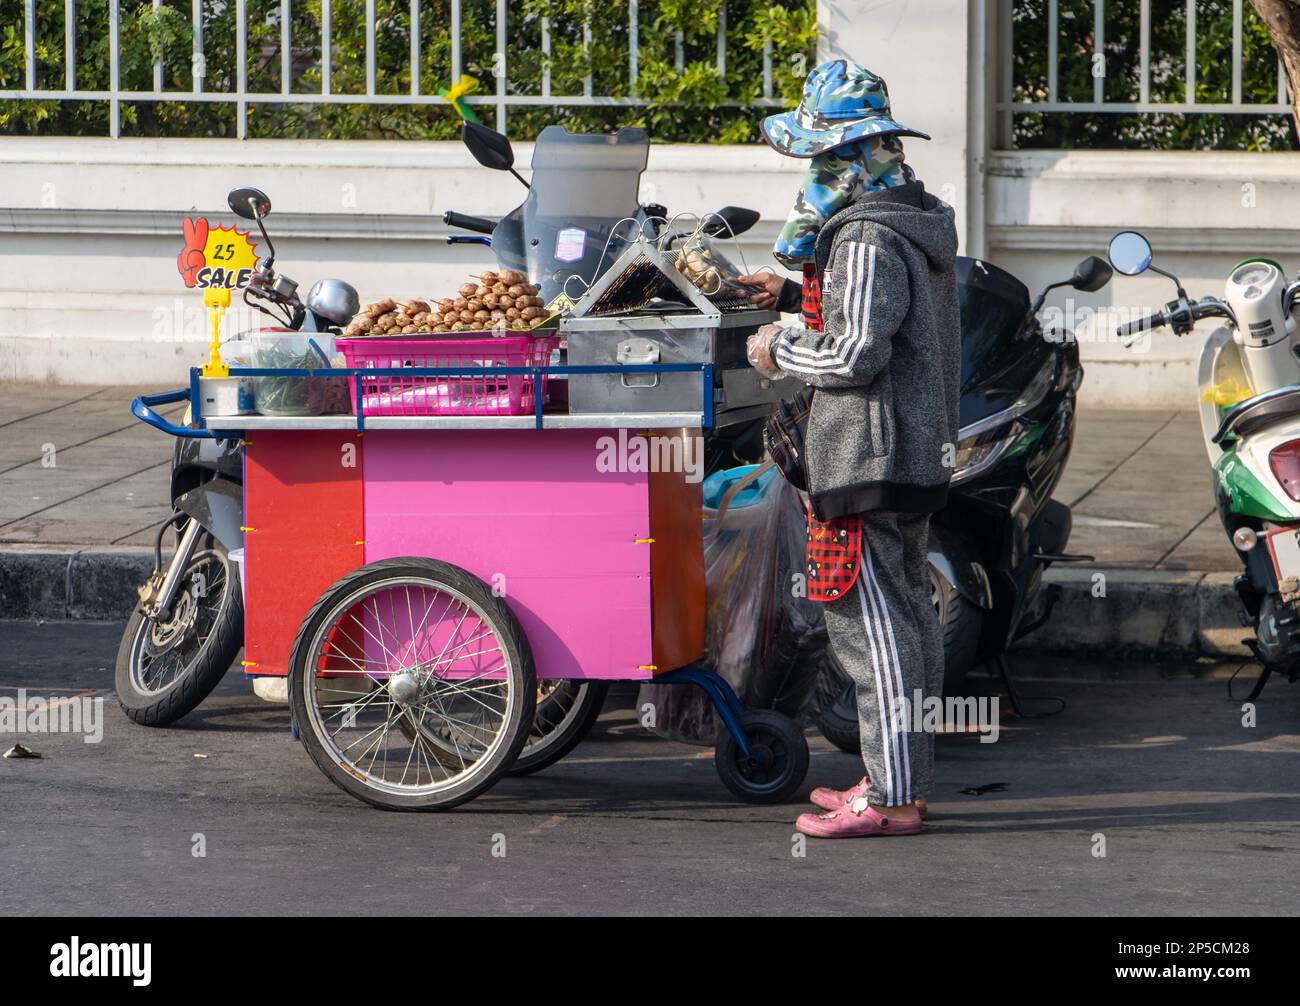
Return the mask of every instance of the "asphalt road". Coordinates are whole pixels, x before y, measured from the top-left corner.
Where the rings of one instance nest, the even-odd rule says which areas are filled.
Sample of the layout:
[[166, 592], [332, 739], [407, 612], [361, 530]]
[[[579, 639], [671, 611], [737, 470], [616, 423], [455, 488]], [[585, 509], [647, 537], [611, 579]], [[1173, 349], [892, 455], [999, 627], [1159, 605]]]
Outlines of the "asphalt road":
[[[1059, 693], [1069, 704], [1063, 715], [1041, 720], [1005, 719], [997, 744], [941, 736], [929, 831], [913, 839], [809, 842], [797, 857], [792, 822], [805, 806], [755, 807], [735, 803], [717, 780], [710, 752], [645, 735], [625, 702], [612, 701], [593, 735], [564, 761], [537, 776], [503, 781], [485, 796], [446, 815], [402, 815], [371, 810], [331, 786], [289, 736], [287, 708], [256, 699], [236, 672], [181, 727], [149, 730], [127, 721], [111, 696], [118, 625], [0, 622], [0, 695], [102, 693], [106, 699], [101, 743], [66, 734], [19, 737], [44, 758], [0, 761], [0, 914], [650, 914], [745, 913], [1218, 915], [1296, 913], [1295, 874], [1300, 842], [1300, 686], [1272, 683], [1258, 706], [1258, 726], [1242, 727], [1240, 702], [1228, 701], [1223, 669], [1112, 663], [1105, 668], [1059, 660], [1022, 667], [1026, 691]], [[833, 750], [813, 732], [813, 766], [801, 799], [814, 784], [852, 782], [861, 772], [856, 759]]]

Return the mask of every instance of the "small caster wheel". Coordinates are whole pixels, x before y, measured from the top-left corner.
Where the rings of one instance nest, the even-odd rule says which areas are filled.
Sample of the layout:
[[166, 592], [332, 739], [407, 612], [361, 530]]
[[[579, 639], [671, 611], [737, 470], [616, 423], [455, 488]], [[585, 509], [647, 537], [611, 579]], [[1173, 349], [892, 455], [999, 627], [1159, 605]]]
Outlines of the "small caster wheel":
[[742, 715], [741, 721], [751, 752], [747, 758], [729, 731], [724, 731], [716, 747], [715, 763], [720, 779], [726, 787], [743, 801], [758, 804], [774, 804], [786, 801], [803, 784], [809, 765], [809, 751], [806, 739], [800, 727], [788, 717], [772, 710], [749, 710]]

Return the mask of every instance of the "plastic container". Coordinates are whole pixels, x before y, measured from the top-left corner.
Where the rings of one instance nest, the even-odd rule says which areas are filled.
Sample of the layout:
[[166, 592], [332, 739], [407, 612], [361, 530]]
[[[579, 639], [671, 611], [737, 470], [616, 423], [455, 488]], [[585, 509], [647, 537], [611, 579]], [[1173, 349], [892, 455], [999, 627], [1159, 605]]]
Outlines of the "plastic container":
[[201, 377], [199, 382], [204, 416], [234, 416], [255, 414], [253, 379], [231, 376], [223, 378]]
[[238, 549], [230, 550], [228, 555], [234, 566], [239, 580], [241, 595], [241, 602], [246, 601], [246, 595], [245, 586], [246, 580], [244, 571], [245, 557], [245, 549], [242, 547]]
[[[363, 408], [366, 416], [523, 415], [535, 410], [535, 394], [546, 395], [546, 376], [541, 374], [537, 388], [532, 374], [496, 375], [487, 372], [444, 376], [386, 376], [363, 379], [359, 403], [355, 381], [348, 381], [354, 408]], [[381, 369], [410, 368], [444, 368], [545, 367], [559, 341], [555, 336], [538, 337], [523, 334], [500, 337], [491, 336], [449, 339], [442, 336], [338, 339], [336, 343], [350, 368]]]
[[[345, 378], [327, 378], [311, 376], [253, 377], [254, 404], [258, 413], [267, 416], [301, 416], [346, 413], [349, 405], [348, 382]], [[231, 355], [240, 354], [252, 367], [289, 370], [310, 370], [332, 366], [333, 338], [327, 334], [284, 331], [246, 333], [235, 343]]]

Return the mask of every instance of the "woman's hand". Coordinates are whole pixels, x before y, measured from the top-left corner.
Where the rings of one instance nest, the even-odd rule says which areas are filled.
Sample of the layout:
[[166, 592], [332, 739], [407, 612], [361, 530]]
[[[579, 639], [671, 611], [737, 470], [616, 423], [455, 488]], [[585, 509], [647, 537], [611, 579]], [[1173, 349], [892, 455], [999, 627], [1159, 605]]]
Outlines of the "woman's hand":
[[750, 302], [760, 309], [771, 309], [775, 305], [785, 283], [785, 279], [775, 273], [768, 272], [744, 275], [737, 278], [737, 282], [752, 289], [749, 295]]
[[769, 324], [761, 327], [747, 339], [746, 345], [748, 362], [765, 377], [773, 378], [784, 376], [773, 356], [773, 347], [782, 330], [778, 325]]

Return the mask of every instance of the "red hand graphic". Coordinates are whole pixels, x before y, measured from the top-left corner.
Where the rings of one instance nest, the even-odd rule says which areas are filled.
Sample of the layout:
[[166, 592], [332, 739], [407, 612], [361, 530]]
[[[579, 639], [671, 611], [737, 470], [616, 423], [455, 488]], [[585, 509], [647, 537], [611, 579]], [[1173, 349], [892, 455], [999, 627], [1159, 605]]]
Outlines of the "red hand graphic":
[[204, 251], [208, 235], [208, 222], [203, 217], [194, 222], [185, 217], [183, 221], [183, 231], [186, 245], [178, 257], [178, 270], [189, 287], [195, 286], [198, 271], [204, 267], [206, 260]]

